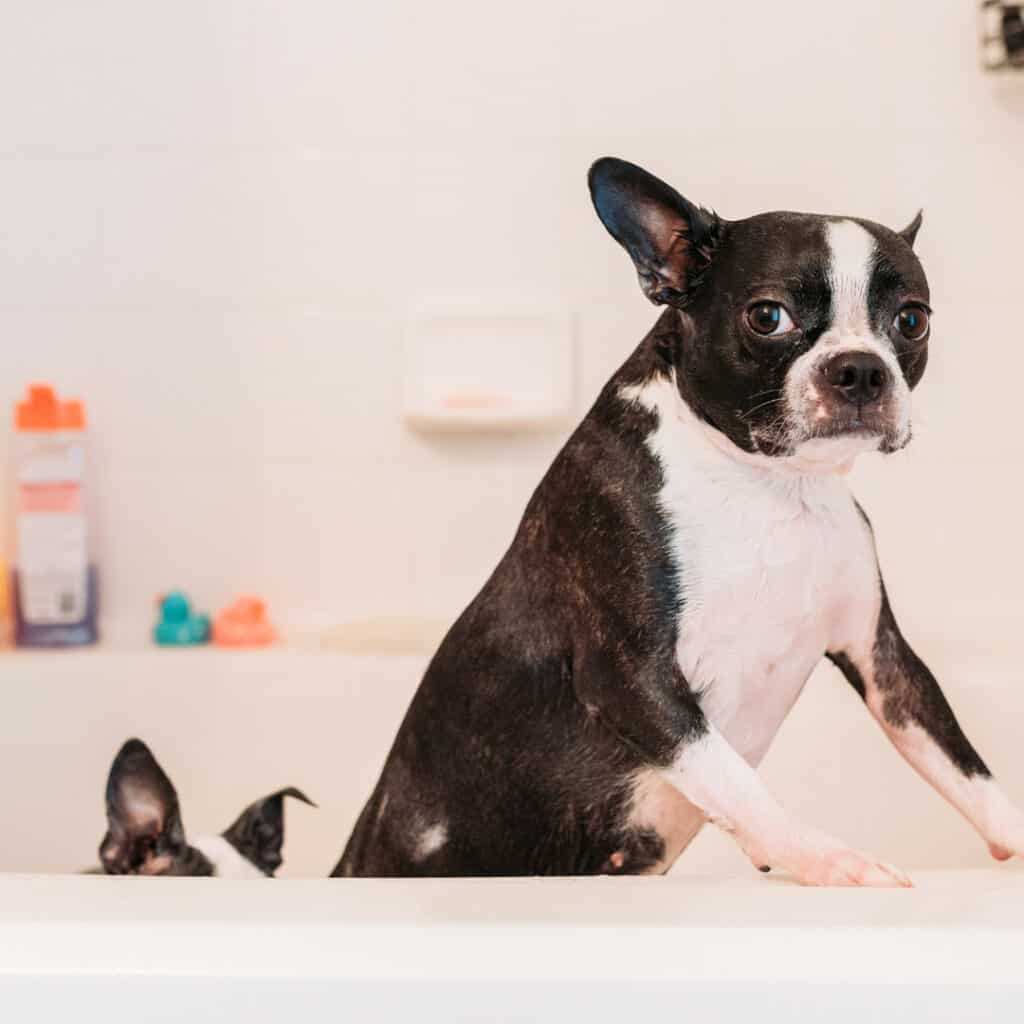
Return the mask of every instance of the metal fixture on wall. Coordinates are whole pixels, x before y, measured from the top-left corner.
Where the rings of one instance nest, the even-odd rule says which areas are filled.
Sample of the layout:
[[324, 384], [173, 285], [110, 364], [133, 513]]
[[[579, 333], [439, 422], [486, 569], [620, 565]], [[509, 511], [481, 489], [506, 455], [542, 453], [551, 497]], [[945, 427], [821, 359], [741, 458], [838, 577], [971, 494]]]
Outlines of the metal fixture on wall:
[[982, 0], [980, 7], [980, 41], [982, 65], [986, 70], [1024, 69], [1024, 3], [1010, 3], [1003, 0]]

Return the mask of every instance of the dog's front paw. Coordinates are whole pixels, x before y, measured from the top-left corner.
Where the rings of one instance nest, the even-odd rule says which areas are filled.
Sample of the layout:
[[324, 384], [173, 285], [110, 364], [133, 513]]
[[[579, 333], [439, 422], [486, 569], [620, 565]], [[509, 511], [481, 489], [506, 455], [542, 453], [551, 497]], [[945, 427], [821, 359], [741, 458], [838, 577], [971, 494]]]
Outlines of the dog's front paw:
[[1013, 827], [1002, 829], [993, 835], [986, 837], [987, 844], [992, 857], [999, 861], [1006, 861], [1016, 856], [1024, 859], [1024, 822]]
[[992, 857], [1000, 862], [1016, 857], [1024, 858], [1024, 816], [1018, 808], [1014, 806], [1001, 790], [993, 786], [990, 791], [985, 812], [978, 830], [987, 844]]
[[[897, 868], [860, 853], [823, 834], [813, 833], [801, 837], [774, 860], [778, 866], [788, 871], [797, 882], [805, 886], [842, 887], [862, 886], [873, 887], [912, 887], [912, 881]], [[763, 856], [755, 859], [757, 866], [773, 863]]]
[[814, 858], [800, 862], [793, 873], [801, 884], [815, 886], [912, 887], [913, 883], [905, 874], [895, 867], [848, 848], [839, 847]]

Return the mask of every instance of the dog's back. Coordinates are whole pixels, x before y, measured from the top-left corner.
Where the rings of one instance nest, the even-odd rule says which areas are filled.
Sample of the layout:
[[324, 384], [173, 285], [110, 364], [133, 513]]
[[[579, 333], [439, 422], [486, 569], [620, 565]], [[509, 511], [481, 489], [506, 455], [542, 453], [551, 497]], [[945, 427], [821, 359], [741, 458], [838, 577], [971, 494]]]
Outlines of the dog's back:
[[652, 831], [628, 829], [629, 779], [641, 760], [589, 714], [574, 685], [587, 653], [574, 639], [591, 633], [592, 594], [612, 587], [625, 607], [648, 610], [648, 626], [655, 631], [676, 599], [654, 505], [659, 471], [643, 445], [650, 417], [618, 400], [617, 389], [645, 373], [660, 331], [657, 327], [613, 380], [557, 458], [530, 501], [513, 544], [486, 585], [449, 632], [429, 666], [403, 722], [375, 790], [365, 806], [334, 874], [348, 876], [581, 874], [613, 870], [646, 871], [661, 861], [663, 844]]

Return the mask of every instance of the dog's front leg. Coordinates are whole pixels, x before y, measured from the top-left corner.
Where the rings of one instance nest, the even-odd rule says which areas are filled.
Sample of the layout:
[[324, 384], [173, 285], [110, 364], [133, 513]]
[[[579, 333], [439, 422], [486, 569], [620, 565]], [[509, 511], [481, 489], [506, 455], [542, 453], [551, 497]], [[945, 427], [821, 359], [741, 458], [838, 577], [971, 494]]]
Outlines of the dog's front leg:
[[577, 693], [588, 710], [642, 756], [648, 767], [703, 813], [707, 819], [732, 835], [757, 868], [782, 868], [802, 884], [822, 886], [910, 886], [909, 880], [898, 870], [855, 851], [822, 832], [806, 827], [794, 820], [775, 799], [752, 767], [705, 717], [697, 700], [674, 662], [674, 656], [638, 665], [617, 664], [606, 656], [586, 659], [575, 679]]
[[970, 822], [987, 843], [994, 858], [1001, 860], [1024, 853], [1024, 815], [1012, 804], [962, 730], [936, 680], [903, 637], [896, 622], [882, 585], [874, 621], [861, 630], [862, 638], [829, 655], [858, 693], [898, 751], [916, 771]]
[[709, 820], [731, 834], [754, 864], [763, 870], [772, 867], [783, 868], [802, 884], [821, 886], [910, 886], [910, 880], [895, 868], [851, 849], [824, 833], [799, 824], [776, 801], [755, 771], [729, 744], [713, 726], [709, 725], [703, 735], [684, 744], [670, 767], [662, 775], [691, 802], [702, 810]]

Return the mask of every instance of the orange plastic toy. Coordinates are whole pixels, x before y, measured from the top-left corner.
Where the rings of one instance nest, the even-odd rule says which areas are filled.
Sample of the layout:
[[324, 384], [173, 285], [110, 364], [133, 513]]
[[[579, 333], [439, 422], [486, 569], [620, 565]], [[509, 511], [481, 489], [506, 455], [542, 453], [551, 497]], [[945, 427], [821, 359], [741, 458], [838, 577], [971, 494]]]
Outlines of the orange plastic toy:
[[265, 646], [275, 643], [278, 637], [277, 631], [269, 621], [265, 601], [255, 596], [244, 595], [240, 597], [217, 615], [212, 628], [212, 639], [214, 644], [227, 647], [252, 647]]

